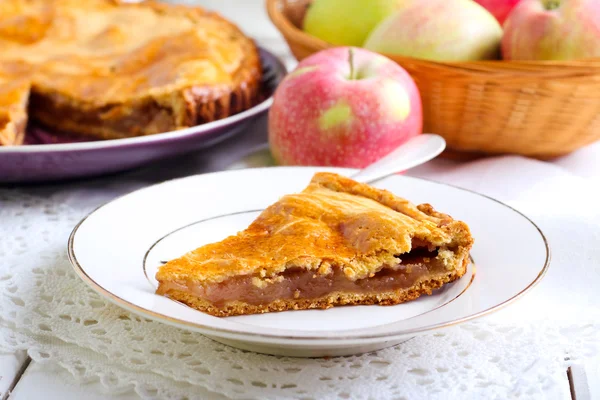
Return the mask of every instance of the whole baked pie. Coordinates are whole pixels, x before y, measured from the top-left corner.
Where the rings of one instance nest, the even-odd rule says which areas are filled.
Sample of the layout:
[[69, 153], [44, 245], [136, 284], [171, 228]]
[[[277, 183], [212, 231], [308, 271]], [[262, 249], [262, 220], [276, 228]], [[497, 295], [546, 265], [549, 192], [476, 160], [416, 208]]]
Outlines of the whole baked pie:
[[[153, 134], [188, 127], [226, 117], [251, 107], [257, 102], [262, 71], [259, 53], [253, 42], [234, 25], [216, 14], [202, 9], [151, 2], [128, 4], [113, 0], [0, 0], [0, 138], [0, 145], [22, 144], [23, 109], [28, 111], [30, 118], [56, 130], [75, 133], [98, 139], [111, 139]], [[17, 71], [1, 72], [14, 63], [26, 65]], [[14, 80], [19, 80], [19, 94], [15, 94]]]
[[289, 310], [324, 309], [340, 305], [391, 305], [413, 300], [463, 276], [470, 259], [469, 254], [473, 240], [467, 225], [435, 210], [428, 204], [416, 205], [387, 191], [374, 188], [333, 173], [317, 173], [303, 193], [287, 195], [269, 207], [245, 230], [220, 242], [203, 246], [167, 263], [159, 269], [156, 275], [159, 285], [156, 292], [215, 316], [227, 316]]

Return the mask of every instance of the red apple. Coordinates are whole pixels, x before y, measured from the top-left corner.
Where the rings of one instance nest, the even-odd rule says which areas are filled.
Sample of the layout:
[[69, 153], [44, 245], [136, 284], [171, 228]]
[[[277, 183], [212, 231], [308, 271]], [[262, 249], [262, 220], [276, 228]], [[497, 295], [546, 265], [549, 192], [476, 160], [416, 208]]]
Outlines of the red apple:
[[504, 27], [505, 32], [502, 41], [502, 48], [503, 58], [509, 60], [563, 60], [600, 57], [600, 0], [522, 0], [513, 10], [506, 21]]
[[489, 11], [498, 21], [502, 25], [508, 16], [511, 11], [521, 0], [474, 0]]
[[276, 91], [273, 104], [269, 113], [269, 142], [275, 160], [282, 165], [309, 165], [353, 167], [362, 168], [384, 156], [410, 138], [420, 133], [422, 129], [422, 112], [420, 96], [417, 87], [406, 71], [397, 64], [384, 56], [359, 48], [340, 47], [322, 51], [303, 60], [296, 69], [285, 78]]

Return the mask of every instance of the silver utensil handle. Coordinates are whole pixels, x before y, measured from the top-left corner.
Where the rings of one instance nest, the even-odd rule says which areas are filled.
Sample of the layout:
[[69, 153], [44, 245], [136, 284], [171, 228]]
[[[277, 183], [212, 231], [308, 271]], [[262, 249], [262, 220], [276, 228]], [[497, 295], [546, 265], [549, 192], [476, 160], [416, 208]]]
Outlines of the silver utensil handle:
[[401, 172], [422, 164], [438, 156], [446, 148], [446, 142], [441, 136], [434, 134], [421, 134], [411, 139], [374, 163], [354, 174], [351, 178], [359, 182], [366, 183], [372, 183], [379, 180], [396, 173]]

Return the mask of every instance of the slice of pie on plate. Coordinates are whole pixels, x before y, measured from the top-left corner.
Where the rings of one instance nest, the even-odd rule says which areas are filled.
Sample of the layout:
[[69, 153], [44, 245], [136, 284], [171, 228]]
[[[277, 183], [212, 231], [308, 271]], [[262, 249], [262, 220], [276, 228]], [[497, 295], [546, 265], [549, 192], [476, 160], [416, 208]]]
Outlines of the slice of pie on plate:
[[303, 193], [287, 195], [269, 207], [245, 230], [220, 242], [201, 247], [167, 263], [158, 270], [156, 277], [159, 283], [158, 293], [215, 316], [228, 316], [290, 310], [323, 309], [341, 305], [392, 305], [415, 299], [461, 277], [466, 271], [473, 239], [467, 225], [435, 210], [428, 204], [416, 205], [387, 191], [378, 189], [332, 173], [317, 173]]

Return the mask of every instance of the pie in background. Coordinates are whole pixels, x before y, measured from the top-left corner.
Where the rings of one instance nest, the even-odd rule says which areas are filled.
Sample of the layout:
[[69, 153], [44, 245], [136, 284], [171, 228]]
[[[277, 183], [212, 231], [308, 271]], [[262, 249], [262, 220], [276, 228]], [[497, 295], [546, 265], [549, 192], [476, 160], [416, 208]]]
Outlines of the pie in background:
[[[199, 8], [162, 4], [158, 2], [124, 3], [114, 0], [0, 0], [0, 145], [14, 145], [22, 143], [24, 121], [28, 118], [58, 131], [74, 133], [96, 139], [113, 139], [153, 134], [189, 127], [223, 118], [252, 107], [258, 102], [262, 72], [259, 52], [254, 43], [233, 24], [216, 14]], [[20, 71], [2, 75], [10, 64], [26, 65]]]
[[413, 300], [463, 276], [470, 260], [469, 252], [474, 242], [467, 225], [435, 210], [428, 204], [415, 205], [387, 191], [374, 188], [333, 173], [317, 173], [303, 193], [287, 195], [263, 211], [247, 229], [218, 243], [208, 244], [171, 261], [160, 267], [156, 275], [159, 284], [157, 293], [186, 304], [196, 309], [215, 316], [228, 316], [289, 310], [322, 309], [344, 305], [391, 305]]

